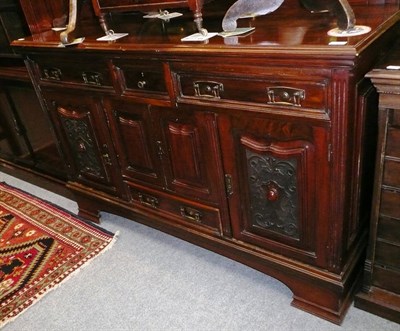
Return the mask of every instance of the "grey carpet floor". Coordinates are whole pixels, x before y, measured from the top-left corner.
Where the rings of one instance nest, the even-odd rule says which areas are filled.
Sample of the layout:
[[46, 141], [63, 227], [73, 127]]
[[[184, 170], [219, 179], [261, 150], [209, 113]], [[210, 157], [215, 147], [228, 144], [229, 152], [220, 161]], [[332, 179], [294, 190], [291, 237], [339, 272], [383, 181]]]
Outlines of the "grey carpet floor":
[[[257, 271], [181, 240], [129, 220], [109, 214], [103, 213], [101, 226], [110, 231], [119, 233], [118, 239], [113, 247], [60, 286], [46, 295], [41, 300], [2, 329], [6, 331], [107, 330], [168, 330], [213, 331], [302, 330], [312, 331], [331, 330], [369, 330], [400, 331], [400, 325], [386, 320], [351, 306], [342, 326], [337, 326], [290, 306], [291, 292], [284, 284]], [[76, 203], [47, 191], [4, 174], [0, 172], [0, 180], [12, 185], [76, 213], [77, 209]]]

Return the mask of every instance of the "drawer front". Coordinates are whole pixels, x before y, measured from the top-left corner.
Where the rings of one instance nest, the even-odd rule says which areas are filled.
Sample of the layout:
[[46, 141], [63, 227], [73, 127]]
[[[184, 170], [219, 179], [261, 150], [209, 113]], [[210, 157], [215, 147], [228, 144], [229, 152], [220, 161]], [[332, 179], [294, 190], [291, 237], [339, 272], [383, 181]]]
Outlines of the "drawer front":
[[386, 149], [385, 154], [388, 156], [400, 158], [400, 128], [392, 126], [388, 128], [388, 132]]
[[204, 101], [216, 103], [238, 103], [273, 108], [284, 108], [293, 111], [309, 111], [323, 114], [328, 113], [328, 80], [324, 78], [309, 81], [305, 80], [301, 80], [297, 77], [279, 77], [279, 75], [267, 76], [258, 75], [250, 79], [245, 76], [236, 76], [219, 73], [193, 73], [177, 72], [176, 77], [178, 97], [186, 101]]
[[392, 109], [393, 113], [391, 119], [391, 126], [396, 127], [399, 129], [400, 129], [400, 110], [396, 109]]
[[381, 241], [382, 240], [377, 240], [376, 246], [375, 257], [375, 263], [392, 268], [397, 269], [400, 273], [400, 246], [395, 244], [390, 243]]
[[83, 61], [79, 59], [72, 59], [69, 57], [59, 59], [49, 59], [36, 61], [37, 69], [40, 81], [50, 83], [63, 84], [68, 83], [81, 85], [98, 88], [105, 87], [112, 87], [112, 82], [106, 60], [93, 59], [91, 60], [86, 59]]
[[381, 217], [379, 220], [377, 237], [384, 240], [389, 241], [390, 241], [399, 245], [400, 245], [400, 219], [396, 219]]
[[400, 192], [398, 191], [392, 191], [383, 189], [382, 192], [380, 213], [385, 216], [398, 219], [400, 220]]
[[386, 160], [384, 165], [383, 184], [386, 185], [398, 188], [400, 192], [400, 161]]
[[173, 220], [173, 222], [196, 228], [196, 229], [213, 234], [221, 235], [221, 217], [219, 209], [200, 204], [188, 202], [189, 201], [177, 198], [160, 192], [149, 191], [131, 186], [130, 190], [132, 199], [135, 203], [148, 210], [156, 213], [160, 213], [161, 216], [169, 216], [168, 218]]
[[147, 93], [168, 96], [164, 74], [164, 70], [163, 63], [159, 62], [139, 61], [135, 60], [125, 61], [114, 60], [113, 63], [115, 72], [116, 70], [117, 83], [123, 94], [136, 94]]
[[375, 286], [400, 294], [400, 271], [386, 268], [378, 266], [374, 266], [373, 279], [372, 281]]

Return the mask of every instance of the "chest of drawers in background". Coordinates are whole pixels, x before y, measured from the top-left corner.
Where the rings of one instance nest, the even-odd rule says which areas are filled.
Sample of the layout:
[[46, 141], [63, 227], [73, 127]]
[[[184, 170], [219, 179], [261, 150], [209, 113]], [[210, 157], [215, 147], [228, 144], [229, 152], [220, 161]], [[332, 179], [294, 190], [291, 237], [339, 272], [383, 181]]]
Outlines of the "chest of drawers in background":
[[373, 207], [370, 236], [367, 259], [365, 264], [363, 289], [357, 296], [355, 304], [359, 308], [400, 323], [400, 193], [400, 70], [387, 69], [389, 65], [394, 66], [400, 64], [400, 52], [394, 51], [380, 68], [375, 69], [368, 74], [380, 94], [379, 105], [379, 136], [375, 174]]

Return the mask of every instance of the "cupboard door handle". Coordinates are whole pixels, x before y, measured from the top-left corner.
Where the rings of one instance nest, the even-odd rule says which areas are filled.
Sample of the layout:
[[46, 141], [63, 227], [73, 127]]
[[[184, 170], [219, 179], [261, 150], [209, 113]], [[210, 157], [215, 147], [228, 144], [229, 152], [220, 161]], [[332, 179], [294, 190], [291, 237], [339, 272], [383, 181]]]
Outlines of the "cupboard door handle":
[[270, 182], [264, 187], [265, 191], [265, 196], [267, 200], [272, 202], [277, 201], [280, 199], [279, 186], [274, 182]]
[[193, 84], [195, 96], [199, 97], [203, 97], [214, 98], [220, 99], [221, 95], [221, 91], [222, 93], [224, 91], [224, 87], [222, 83], [211, 81], [195, 81]]
[[291, 105], [301, 107], [301, 101], [305, 99], [305, 90], [288, 87], [277, 86], [279, 87], [268, 87], [267, 90], [268, 100], [268, 104]]
[[158, 207], [159, 202], [157, 198], [152, 196], [147, 195], [140, 193], [138, 193], [139, 200], [141, 204], [149, 207], [156, 208]]
[[157, 153], [160, 159], [162, 159], [164, 154], [165, 154], [164, 150], [163, 149], [162, 143], [159, 139], [157, 142], [156, 140], [157, 149]]
[[102, 155], [104, 162], [108, 165], [112, 165], [111, 159], [108, 153], [106, 153]]
[[202, 215], [201, 212], [193, 208], [185, 206], [181, 206], [180, 209], [181, 215], [182, 217], [191, 221], [197, 222], [201, 222]]
[[232, 176], [229, 174], [225, 174], [225, 183], [226, 193], [228, 197], [232, 195], [233, 195], [233, 183]]
[[111, 166], [112, 164], [112, 163], [111, 159], [109, 155], [108, 146], [105, 144], [103, 144], [103, 150], [102, 157], [104, 161], [104, 163]]

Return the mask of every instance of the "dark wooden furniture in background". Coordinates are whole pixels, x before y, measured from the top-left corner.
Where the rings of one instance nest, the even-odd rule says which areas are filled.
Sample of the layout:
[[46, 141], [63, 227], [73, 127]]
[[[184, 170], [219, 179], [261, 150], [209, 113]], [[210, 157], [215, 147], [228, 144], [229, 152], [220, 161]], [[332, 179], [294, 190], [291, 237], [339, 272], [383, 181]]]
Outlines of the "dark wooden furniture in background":
[[118, 1], [112, 0], [92, 0], [95, 13], [99, 17], [101, 25], [105, 33], [109, 30], [106, 17], [108, 13], [117, 12], [137, 11], [148, 12], [156, 12], [161, 9], [179, 8], [184, 7], [189, 7], [193, 13], [194, 21], [197, 27], [197, 30], [202, 33], [208, 33], [203, 27], [202, 11], [205, 0], [160, 0], [140, 1], [122, 0]]
[[[327, 13], [313, 14], [304, 9], [297, 0], [286, 1], [274, 14], [240, 21], [240, 26], [254, 26], [256, 31], [245, 36], [228, 38], [214, 37], [206, 42], [184, 43], [181, 38], [197, 31], [190, 10], [184, 11], [184, 16], [168, 21], [144, 19], [139, 12], [113, 13], [110, 28], [130, 35], [113, 42], [96, 41], [104, 34], [89, 1], [83, 1], [76, 37], [86, 37], [83, 43], [70, 47], [60, 47], [59, 33], [50, 30], [53, 14], [62, 17], [64, 2], [21, 0], [33, 36], [12, 43], [15, 50], [24, 55], [31, 74], [51, 118], [67, 164], [69, 179], [67, 186], [74, 192], [82, 216], [97, 221], [101, 210], [116, 213], [144, 223], [246, 264], [278, 279], [293, 291], [293, 305], [338, 324], [343, 319], [362, 271], [370, 212], [376, 135], [377, 94], [369, 80], [364, 77], [398, 37], [400, 15], [398, 2], [369, 4], [365, 1], [352, 1], [358, 24], [371, 26], [371, 33], [349, 38], [329, 37], [327, 32], [335, 26], [335, 17]], [[210, 31], [220, 31], [222, 18], [232, 1], [210, 1], [203, 9], [205, 27]]]
[[[363, 288], [361, 292], [356, 295], [355, 306], [394, 321], [400, 324], [400, 70], [400, 51], [396, 48], [382, 64], [368, 74], [380, 94], [379, 103], [379, 137], [375, 176], [373, 204], [370, 235], [367, 258], [365, 264]], [[391, 70], [386, 68], [388, 65], [399, 66], [398, 69]]]
[[24, 15], [17, 0], [8, 0], [0, 2], [0, 161], [3, 166], [8, 165], [3, 170], [10, 169], [16, 173], [15, 167], [43, 175], [43, 176], [60, 180], [65, 183], [66, 175], [61, 157], [55, 143], [55, 139], [50, 127], [50, 123], [47, 116], [43, 110], [25, 66], [23, 58], [12, 50], [10, 43], [14, 40], [30, 34]]

